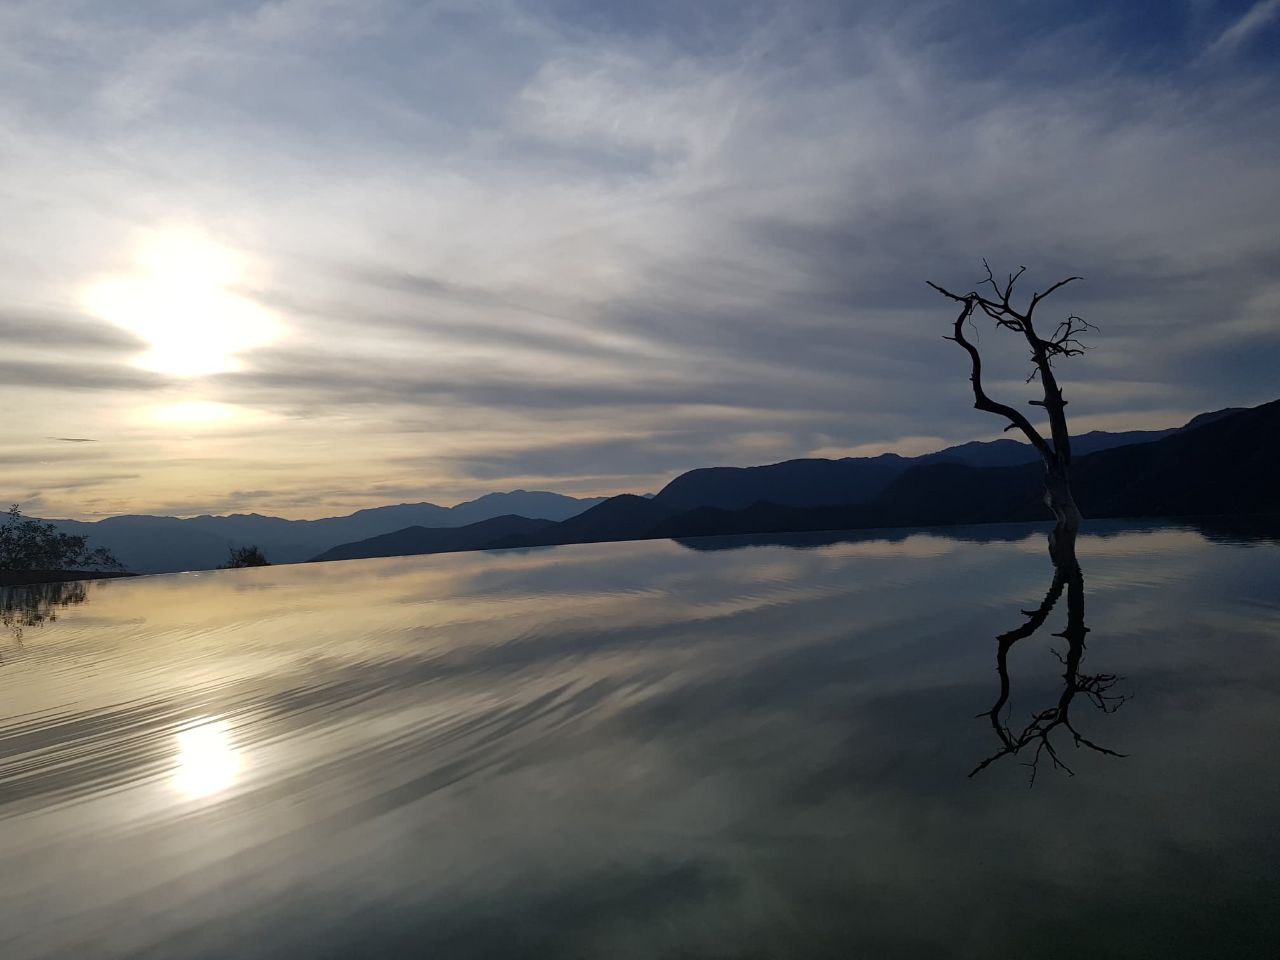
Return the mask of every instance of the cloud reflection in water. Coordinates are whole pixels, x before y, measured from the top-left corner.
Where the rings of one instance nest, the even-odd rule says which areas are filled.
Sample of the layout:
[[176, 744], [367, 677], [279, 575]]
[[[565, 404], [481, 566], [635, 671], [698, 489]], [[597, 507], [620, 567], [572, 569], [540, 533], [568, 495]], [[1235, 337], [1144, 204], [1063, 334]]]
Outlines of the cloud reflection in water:
[[[1095, 524], [1080, 541], [1080, 564], [1088, 570], [1090, 655], [1141, 695], [1114, 716], [1073, 709], [1080, 731], [1131, 756], [1123, 764], [1085, 749], [1068, 753], [1077, 777], [1043, 776], [1029, 792], [1023, 767], [1004, 761], [967, 780], [975, 761], [993, 750], [990, 724], [970, 720], [995, 694], [992, 641], [1045, 585], [1044, 528], [888, 532], [711, 539], [385, 559], [112, 581], [38, 631], [0, 669], [0, 940], [3, 960], [83, 955], [105, 958], [350, 957], [818, 956], [1259, 956], [1273, 953], [1280, 779], [1273, 750], [1280, 678], [1273, 540], [1219, 541], [1196, 529]], [[1050, 654], [1055, 617], [1011, 648], [1009, 718], [1035, 717], [1062, 698], [1064, 668]]]

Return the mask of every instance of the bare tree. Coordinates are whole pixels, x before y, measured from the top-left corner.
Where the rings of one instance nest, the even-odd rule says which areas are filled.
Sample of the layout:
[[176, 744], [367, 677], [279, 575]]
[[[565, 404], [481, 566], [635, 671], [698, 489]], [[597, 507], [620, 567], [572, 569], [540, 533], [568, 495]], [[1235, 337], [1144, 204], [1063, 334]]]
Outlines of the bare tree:
[[257, 545], [237, 547], [229, 547], [229, 554], [227, 562], [221, 565], [218, 569], [231, 569], [267, 566], [271, 565], [267, 558]]
[[[1015, 288], [1026, 267], [1008, 275], [1003, 286], [997, 282], [986, 260], [982, 260], [986, 275], [977, 288], [990, 288], [990, 295], [974, 290], [960, 295], [929, 281], [929, 286], [961, 306], [948, 339], [958, 343], [970, 356], [974, 408], [1006, 418], [1006, 430], [1019, 429], [1041, 457], [1045, 469], [1044, 500], [1057, 521], [1049, 539], [1049, 552], [1056, 571], [1051, 586], [1038, 609], [1024, 612], [1024, 624], [997, 637], [997, 670], [1000, 680], [999, 696], [987, 715], [1002, 747], [972, 770], [971, 777], [999, 759], [1031, 748], [1032, 779], [1043, 755], [1048, 755], [1054, 767], [1070, 772], [1053, 743], [1054, 731], [1067, 730], [1074, 745], [1116, 757], [1121, 755], [1084, 737], [1073, 724], [1069, 708], [1080, 693], [1105, 713], [1115, 711], [1125, 698], [1110, 692], [1118, 678], [1109, 674], [1082, 675], [1080, 668], [1085, 649], [1084, 594], [1083, 574], [1075, 550], [1081, 517], [1070, 486], [1071, 446], [1065, 410], [1067, 403], [1053, 369], [1054, 360], [1083, 354], [1085, 347], [1079, 336], [1096, 327], [1071, 313], [1045, 337], [1036, 329], [1036, 310], [1046, 298], [1080, 277], [1070, 276], [1031, 296], [1024, 308], [1013, 305]], [[1036, 633], [1066, 590], [1068, 611], [1066, 630], [1054, 635], [1067, 641], [1066, 654], [1056, 654], [1064, 667], [1062, 691], [1055, 705], [1035, 713], [1020, 731], [1013, 730], [1002, 718], [1010, 697], [1008, 654], [1013, 644]], [[1026, 382], [1040, 381], [1043, 397], [1028, 402], [1044, 409], [1051, 430], [1047, 439], [1022, 412], [987, 395], [982, 380], [982, 358], [976, 345], [966, 337], [966, 327], [979, 311], [1000, 327], [1022, 335], [1029, 346], [1032, 370]]]
[[[1026, 267], [1021, 267], [1000, 286], [985, 259], [986, 277], [977, 287], [990, 287], [990, 295], [975, 290], [960, 295], [929, 281], [929, 286], [961, 305], [949, 338], [969, 353], [975, 408], [1004, 417], [1009, 422], [1005, 429], [1019, 429], [1040, 455], [1045, 467], [1044, 501], [1058, 521], [1049, 547], [1056, 563], [1059, 552], [1074, 559], [1074, 542], [1081, 516], [1072, 494], [1070, 483], [1071, 447], [1065, 412], [1066, 403], [1052, 367], [1055, 360], [1081, 354], [1085, 348], [1079, 336], [1095, 327], [1074, 314], [1061, 321], [1050, 335], [1044, 337], [1037, 331], [1035, 313], [1040, 304], [1057, 290], [1080, 277], [1073, 276], [1056, 282], [1042, 293], [1033, 293], [1024, 308], [1013, 305], [1015, 286]], [[1021, 411], [988, 397], [982, 382], [982, 359], [976, 346], [966, 336], [965, 327], [979, 310], [1000, 327], [1022, 335], [1029, 346], [1033, 368], [1027, 382], [1039, 379], [1044, 398], [1029, 402], [1044, 409], [1049, 421], [1051, 435], [1047, 440]]]

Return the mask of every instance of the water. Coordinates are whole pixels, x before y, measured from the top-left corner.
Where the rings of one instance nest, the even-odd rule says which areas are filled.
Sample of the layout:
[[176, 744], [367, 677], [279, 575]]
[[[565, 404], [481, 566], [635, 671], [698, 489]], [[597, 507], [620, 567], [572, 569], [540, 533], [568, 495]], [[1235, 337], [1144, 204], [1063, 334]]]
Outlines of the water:
[[[176, 575], [4, 593], [0, 644], [0, 957], [37, 957], [1091, 957], [1270, 956], [1280, 935], [1280, 756], [1280, 547], [1274, 540], [1224, 539], [1193, 528], [1096, 526], [1080, 542], [1088, 647], [1077, 679], [1108, 678], [1100, 708], [1080, 692], [1069, 710], [1076, 731], [1117, 757], [1074, 744], [1064, 726], [1049, 734], [1067, 771], [1030, 745], [969, 774], [1003, 747], [988, 712], [999, 695], [995, 637], [1023, 624], [1053, 580], [1042, 530], [1010, 526], [944, 533], [861, 534], [831, 544], [814, 535], [761, 546], [745, 540], [611, 544]], [[1012, 738], [1063, 697], [1065, 598], [1038, 631], [1009, 648], [1010, 697], [997, 719]]]

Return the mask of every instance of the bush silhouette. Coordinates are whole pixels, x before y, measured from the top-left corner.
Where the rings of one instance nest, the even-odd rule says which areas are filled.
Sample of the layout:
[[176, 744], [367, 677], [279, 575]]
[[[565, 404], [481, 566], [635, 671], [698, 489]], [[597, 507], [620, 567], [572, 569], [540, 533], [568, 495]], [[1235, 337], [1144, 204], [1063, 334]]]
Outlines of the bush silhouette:
[[62, 533], [51, 523], [21, 516], [19, 504], [13, 504], [0, 525], [0, 570], [124, 570], [123, 566], [110, 551], [102, 547], [88, 549], [88, 537]]
[[230, 548], [228, 561], [221, 565], [219, 569], [230, 569], [267, 566], [271, 564], [257, 545]]

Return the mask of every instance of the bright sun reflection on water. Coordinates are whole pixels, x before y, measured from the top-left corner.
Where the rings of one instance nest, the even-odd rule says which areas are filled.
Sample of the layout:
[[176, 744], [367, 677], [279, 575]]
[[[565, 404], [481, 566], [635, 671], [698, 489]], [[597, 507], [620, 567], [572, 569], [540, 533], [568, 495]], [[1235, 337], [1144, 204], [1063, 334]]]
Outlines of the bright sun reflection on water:
[[241, 758], [231, 745], [228, 723], [222, 720], [203, 720], [176, 734], [179, 749], [173, 782], [178, 791], [192, 799], [206, 797], [224, 790], [233, 784], [242, 767]]

